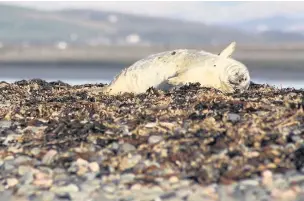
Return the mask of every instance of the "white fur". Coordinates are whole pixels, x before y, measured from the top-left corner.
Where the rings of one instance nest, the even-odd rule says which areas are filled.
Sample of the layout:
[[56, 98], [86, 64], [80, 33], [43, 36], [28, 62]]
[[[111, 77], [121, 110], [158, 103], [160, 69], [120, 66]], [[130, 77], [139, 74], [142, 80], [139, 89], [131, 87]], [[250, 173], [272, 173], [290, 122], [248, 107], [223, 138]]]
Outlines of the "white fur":
[[171, 87], [174, 86], [198, 82], [203, 86], [216, 88], [224, 92], [233, 92], [236, 87], [229, 84], [228, 80], [229, 76], [233, 77], [230, 72], [231, 71], [240, 73], [245, 75], [247, 80], [239, 85], [240, 90], [244, 90], [248, 88], [250, 78], [246, 67], [241, 63], [230, 58], [231, 55], [235, 49], [235, 43], [233, 42], [218, 55], [210, 53], [205, 51], [181, 49], [159, 53], [138, 61], [118, 74], [108, 86], [104, 87], [103, 92], [111, 94], [117, 94], [125, 92], [135, 93], [136, 94], [145, 92], [148, 88], [153, 87], [159, 89], [166, 90]]

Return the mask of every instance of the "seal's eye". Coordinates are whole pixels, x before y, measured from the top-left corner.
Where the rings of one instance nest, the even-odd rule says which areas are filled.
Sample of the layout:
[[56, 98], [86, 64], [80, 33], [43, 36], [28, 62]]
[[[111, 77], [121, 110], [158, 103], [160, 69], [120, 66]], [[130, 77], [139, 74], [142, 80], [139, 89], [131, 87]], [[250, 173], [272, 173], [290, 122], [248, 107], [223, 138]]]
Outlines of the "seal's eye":
[[216, 67], [216, 64], [214, 64], [214, 67]]

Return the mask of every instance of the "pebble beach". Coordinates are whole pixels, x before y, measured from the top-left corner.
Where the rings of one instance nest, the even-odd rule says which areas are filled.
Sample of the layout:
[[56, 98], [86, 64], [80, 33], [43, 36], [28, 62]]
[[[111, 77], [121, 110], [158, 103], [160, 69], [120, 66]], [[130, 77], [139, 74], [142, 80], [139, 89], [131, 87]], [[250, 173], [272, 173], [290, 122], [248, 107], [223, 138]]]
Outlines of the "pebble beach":
[[291, 88], [277, 88], [273, 86], [251, 83], [249, 90], [241, 94], [224, 94], [214, 89], [200, 87], [200, 84], [190, 84], [165, 92], [151, 88], [145, 93], [137, 95], [127, 94], [112, 96], [94, 93], [95, 89], [100, 89], [104, 84], [71, 85], [61, 82], [47, 82], [43, 80], [23, 80], [12, 83], [0, 82], [0, 200], [61, 201], [93, 201], [97, 200], [108, 201], [228, 201], [282, 200], [299, 201], [304, 199], [304, 90]]

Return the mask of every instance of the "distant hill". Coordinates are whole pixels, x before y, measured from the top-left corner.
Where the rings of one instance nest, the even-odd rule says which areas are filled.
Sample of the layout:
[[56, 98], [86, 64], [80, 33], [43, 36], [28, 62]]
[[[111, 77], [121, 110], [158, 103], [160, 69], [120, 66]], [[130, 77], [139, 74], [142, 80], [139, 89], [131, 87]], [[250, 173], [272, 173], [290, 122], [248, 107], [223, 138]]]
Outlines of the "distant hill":
[[277, 32], [262, 33], [252, 33], [247, 30], [238, 30], [239, 26], [231, 27], [205, 25], [207, 24], [164, 18], [146, 17], [120, 13], [91, 10], [65, 10], [48, 12], [25, 8], [5, 5], [0, 5], [0, 43], [19, 43], [52, 44], [60, 41], [64, 41], [75, 44], [87, 44], [91, 45], [106, 44], [149, 44], [172, 45], [186, 45], [195, 46], [215, 44], [226, 44], [235, 40], [239, 43], [248, 44], [284, 42], [304, 42], [304, 37], [301, 35]]
[[304, 17], [288, 17], [280, 15], [276, 15], [278, 16], [267, 17], [267, 18], [256, 19], [235, 23], [222, 24], [223, 26], [227, 26], [239, 29], [244, 31], [257, 33], [262, 32], [268, 31], [273, 32], [278, 32], [286, 34], [291, 34], [289, 33], [295, 34], [304, 35]]

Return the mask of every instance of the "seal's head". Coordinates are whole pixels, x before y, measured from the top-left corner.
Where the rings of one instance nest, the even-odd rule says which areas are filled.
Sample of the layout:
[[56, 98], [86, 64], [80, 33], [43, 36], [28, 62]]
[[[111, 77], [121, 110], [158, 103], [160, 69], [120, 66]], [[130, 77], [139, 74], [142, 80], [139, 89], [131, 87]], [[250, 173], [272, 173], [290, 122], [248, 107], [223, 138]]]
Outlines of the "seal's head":
[[249, 72], [246, 66], [240, 62], [235, 60], [231, 58], [232, 53], [234, 52], [236, 43], [234, 42], [233, 42], [221, 52], [216, 60], [216, 67], [218, 68], [220, 83], [221, 81], [221, 87], [220, 87], [223, 92], [229, 92], [227, 93], [236, 92], [243, 92], [248, 89], [250, 82], [250, 77]]

